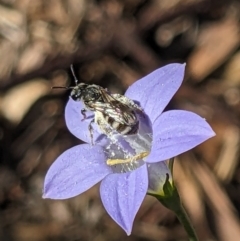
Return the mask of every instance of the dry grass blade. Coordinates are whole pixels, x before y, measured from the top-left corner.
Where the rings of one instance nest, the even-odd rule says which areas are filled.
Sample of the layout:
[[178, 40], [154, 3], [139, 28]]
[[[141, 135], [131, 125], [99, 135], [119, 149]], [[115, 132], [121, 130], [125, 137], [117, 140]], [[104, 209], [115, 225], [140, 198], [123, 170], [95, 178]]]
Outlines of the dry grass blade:
[[238, 241], [240, 236], [240, 223], [237, 217], [236, 212], [232, 204], [223, 188], [219, 184], [214, 176], [204, 163], [200, 163], [196, 160], [194, 160], [194, 164], [191, 169], [202, 188], [207, 198], [207, 202], [213, 213], [218, 240], [223, 241]]

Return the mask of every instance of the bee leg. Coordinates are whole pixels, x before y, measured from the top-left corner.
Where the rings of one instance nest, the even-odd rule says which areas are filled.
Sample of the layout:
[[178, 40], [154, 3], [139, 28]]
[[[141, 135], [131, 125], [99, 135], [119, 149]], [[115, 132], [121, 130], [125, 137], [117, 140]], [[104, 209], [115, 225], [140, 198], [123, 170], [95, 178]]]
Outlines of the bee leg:
[[87, 118], [86, 113], [86, 109], [82, 108], [84, 109], [81, 109], [81, 114], [83, 115], [83, 119], [80, 121], [83, 121]]
[[113, 132], [112, 131], [109, 125], [106, 121], [102, 113], [98, 111], [95, 114], [95, 122], [98, 126], [102, 133], [108, 136], [111, 136], [109, 135]]
[[93, 144], [93, 129], [92, 124], [94, 123], [94, 119], [93, 118], [89, 124], [88, 129], [90, 134], [91, 144], [92, 146]]

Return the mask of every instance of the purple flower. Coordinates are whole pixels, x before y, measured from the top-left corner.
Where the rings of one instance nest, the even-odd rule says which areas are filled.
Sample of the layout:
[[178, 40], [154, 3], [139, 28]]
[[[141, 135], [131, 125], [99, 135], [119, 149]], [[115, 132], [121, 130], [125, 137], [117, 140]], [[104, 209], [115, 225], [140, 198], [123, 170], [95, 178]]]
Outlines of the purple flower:
[[[54, 199], [66, 199], [83, 193], [101, 180], [100, 193], [103, 204], [110, 216], [125, 230], [128, 236], [131, 232], [134, 218], [148, 190], [156, 190], [158, 185], [159, 179], [164, 179], [169, 172], [164, 161], [178, 155], [191, 149], [215, 135], [212, 129], [204, 119], [197, 115], [191, 112], [180, 110], [173, 110], [162, 113], [164, 109], [178, 89], [182, 82], [184, 74], [185, 64], [170, 64], [153, 72], [139, 80], [129, 87], [125, 95], [140, 104], [150, 121], [150, 131], [146, 120], [141, 119], [140, 123], [140, 135], [137, 137], [118, 137], [113, 141], [98, 132], [98, 128], [95, 126], [93, 135], [95, 145], [85, 144], [79, 145], [69, 149], [59, 156], [50, 168], [46, 176], [44, 186], [44, 197]], [[84, 105], [80, 102], [75, 102], [70, 98], [66, 108], [65, 116], [67, 125], [72, 134], [87, 143], [91, 143], [88, 127], [91, 118], [81, 121], [82, 118], [81, 111]], [[107, 164], [106, 159], [125, 159], [142, 153], [147, 153], [147, 156], [133, 163], [112, 165]], [[88, 112], [86, 116], [91, 117], [94, 113]]]

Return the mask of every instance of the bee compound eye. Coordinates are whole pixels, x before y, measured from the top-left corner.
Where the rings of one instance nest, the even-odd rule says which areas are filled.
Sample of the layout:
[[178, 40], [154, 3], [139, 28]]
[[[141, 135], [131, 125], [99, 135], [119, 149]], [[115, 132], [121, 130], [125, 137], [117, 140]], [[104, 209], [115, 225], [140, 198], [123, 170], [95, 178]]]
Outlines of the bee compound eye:
[[78, 99], [76, 95], [71, 95], [71, 97], [74, 101], [78, 101], [76, 100]]
[[73, 90], [70, 95], [73, 100], [76, 101], [80, 101], [81, 97], [80, 99], [81, 96], [81, 93], [77, 91]]

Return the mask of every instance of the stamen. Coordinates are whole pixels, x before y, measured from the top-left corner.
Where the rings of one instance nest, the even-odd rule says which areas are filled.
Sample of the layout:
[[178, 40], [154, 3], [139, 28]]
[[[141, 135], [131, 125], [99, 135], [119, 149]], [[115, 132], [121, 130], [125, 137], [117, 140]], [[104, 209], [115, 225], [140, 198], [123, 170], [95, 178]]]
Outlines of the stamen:
[[115, 165], [122, 164], [130, 163], [136, 161], [141, 160], [145, 157], [149, 155], [149, 152], [143, 152], [141, 153], [140, 153], [136, 155], [126, 159], [107, 159], [107, 165], [111, 166]]

